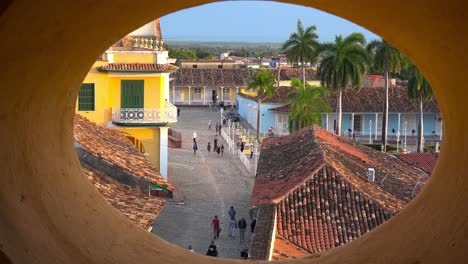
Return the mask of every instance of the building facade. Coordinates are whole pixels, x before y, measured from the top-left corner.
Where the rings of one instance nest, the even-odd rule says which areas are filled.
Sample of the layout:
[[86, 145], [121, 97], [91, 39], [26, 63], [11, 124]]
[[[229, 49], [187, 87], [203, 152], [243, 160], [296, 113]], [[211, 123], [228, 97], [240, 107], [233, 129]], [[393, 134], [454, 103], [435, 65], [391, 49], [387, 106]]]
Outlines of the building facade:
[[147, 157], [159, 170], [163, 176], [167, 178], [168, 149], [168, 128], [177, 121], [177, 108], [169, 102], [169, 75], [178, 68], [167, 63], [168, 53], [164, 48], [158, 23], [153, 21], [128, 35], [108, 49], [94, 64], [85, 78], [77, 99], [76, 112], [94, 122], [101, 125], [120, 130], [125, 133], [140, 151], [144, 153]]
[[[346, 137], [355, 138], [361, 141], [370, 141], [370, 143], [380, 139], [382, 131], [382, 127], [384, 91], [383, 87], [364, 87], [358, 92], [350, 90], [346, 90], [343, 94], [342, 103], [342, 135]], [[417, 102], [408, 97], [406, 87], [400, 86], [391, 86], [389, 93], [389, 108], [388, 135], [389, 139], [395, 141], [398, 137], [401, 142], [406, 137], [410, 144], [416, 138], [419, 117], [418, 106]], [[289, 133], [288, 128], [290, 107], [286, 101], [286, 95], [293, 89], [290, 87], [280, 87], [278, 94], [280, 95], [264, 102], [269, 103], [273, 101], [280, 106], [268, 108], [269, 115], [265, 114], [261, 116], [269, 120], [264, 122], [272, 124], [275, 134], [282, 135]], [[427, 144], [434, 144], [442, 139], [442, 118], [436, 100], [434, 99], [424, 104], [424, 126], [423, 133]], [[322, 122], [321, 127], [334, 132], [336, 128], [336, 94], [333, 93], [325, 98], [332, 108], [332, 112], [328, 113], [322, 113]], [[239, 105], [239, 112], [246, 112], [243, 105]], [[250, 96], [240, 95], [239, 98], [251, 98]]]

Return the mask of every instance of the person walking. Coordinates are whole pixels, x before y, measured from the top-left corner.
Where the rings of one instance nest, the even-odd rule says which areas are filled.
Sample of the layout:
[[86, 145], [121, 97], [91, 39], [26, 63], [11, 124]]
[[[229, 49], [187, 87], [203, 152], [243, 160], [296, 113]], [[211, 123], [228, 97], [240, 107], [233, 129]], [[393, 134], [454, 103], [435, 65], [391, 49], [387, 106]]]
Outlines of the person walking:
[[244, 151], [245, 146], [243, 141], [242, 141], [240, 146], [240, 150], [242, 154]]
[[235, 239], [236, 234], [237, 230], [237, 223], [235, 218], [231, 218], [229, 222], [229, 232], [228, 237], [232, 239]]
[[253, 145], [251, 142], [250, 147], [250, 151], [251, 149], [250, 155], [250, 159], [254, 158], [253, 157], [254, 152], [253, 149]]
[[218, 137], [216, 134], [214, 137], [214, 142], [213, 149], [214, 147], [213, 151], [217, 151], [218, 143]]
[[251, 233], [253, 234], [255, 230], [256, 222], [256, 218], [253, 218], [253, 220], [250, 227], [251, 227]]
[[211, 151], [212, 146], [211, 148], [211, 142], [208, 142], [207, 149], [208, 152], [212, 152]]
[[196, 142], [193, 144], [194, 156], [195, 156], [198, 149], [198, 146]]
[[229, 217], [230, 215], [230, 219], [235, 219], [236, 212], [233, 206], [231, 206], [229, 211], [228, 212]]
[[221, 143], [220, 150], [221, 156], [223, 156], [224, 152], [224, 148], [225, 148], [223, 143]]
[[217, 153], [217, 158], [221, 157], [220, 156], [221, 147], [217, 147], [216, 151]]
[[206, 254], [208, 256], [217, 257], [218, 255], [218, 253], [216, 245], [215, 245], [213, 240], [212, 240], [210, 245], [209, 246], [208, 250]]
[[180, 110], [181, 112], [180, 108], [177, 108], [177, 116], [180, 117]]
[[196, 131], [193, 131], [193, 142], [196, 143], [197, 135]]
[[218, 131], [219, 127], [217, 121], [215, 125], [216, 134], [218, 134]]
[[219, 133], [219, 135], [221, 135], [222, 125], [220, 122], [218, 129]]
[[246, 220], [242, 217], [238, 222], [238, 224], [237, 225], [239, 230], [239, 234], [240, 242], [244, 241], [245, 237], [245, 233], [247, 225], [247, 224]]
[[212, 121], [210, 120], [209, 119], [208, 125], [208, 129], [211, 130], [212, 125]]
[[213, 229], [213, 235], [214, 239], [218, 239], [219, 238], [220, 230], [220, 223], [218, 218], [217, 215], [215, 215], [212, 221], [211, 225]]

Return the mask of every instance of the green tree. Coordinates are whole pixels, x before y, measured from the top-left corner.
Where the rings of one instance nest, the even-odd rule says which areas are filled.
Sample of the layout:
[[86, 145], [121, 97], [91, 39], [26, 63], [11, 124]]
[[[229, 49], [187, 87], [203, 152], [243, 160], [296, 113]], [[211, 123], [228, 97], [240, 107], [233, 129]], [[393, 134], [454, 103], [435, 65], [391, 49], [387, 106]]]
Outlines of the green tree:
[[336, 134], [341, 135], [342, 119], [342, 91], [350, 87], [356, 90], [360, 89], [362, 81], [362, 77], [367, 71], [370, 59], [369, 55], [364, 46], [365, 44], [365, 37], [360, 33], [353, 33], [344, 38], [340, 35], [335, 37], [335, 42], [331, 43], [326, 43], [322, 45], [321, 50], [322, 61], [320, 63], [318, 70], [318, 75], [320, 76], [321, 84], [333, 90], [337, 90], [337, 119]]
[[257, 128], [256, 139], [259, 143], [260, 128], [261, 110], [261, 104], [264, 99], [270, 98], [274, 95], [275, 91], [273, 87], [275, 83], [275, 78], [272, 74], [270, 70], [263, 70], [261, 71], [257, 71], [251, 80], [248, 85], [247, 90], [252, 91], [257, 93]]
[[176, 58], [178, 60], [192, 60], [197, 59], [197, 57], [194, 51], [192, 50], [187, 49], [169, 48], [169, 53], [172, 58]]
[[302, 83], [298, 78], [293, 78], [291, 81], [291, 85], [294, 89], [287, 97], [288, 102], [291, 104], [291, 109], [289, 115], [290, 130], [292, 131], [314, 124], [321, 125], [322, 121], [321, 113], [330, 112], [332, 107], [324, 100], [324, 96], [329, 94], [329, 90], [318, 86], [313, 86], [307, 83]]
[[304, 84], [306, 82], [305, 73], [305, 62], [315, 63], [317, 59], [318, 51], [320, 45], [318, 41], [318, 35], [314, 32], [317, 30], [316, 26], [310, 26], [305, 29], [302, 24], [301, 20], [298, 19], [297, 26], [297, 32], [292, 33], [287, 41], [283, 44], [282, 48], [287, 55], [288, 60], [293, 63], [296, 62], [300, 62], [302, 70], [302, 80]]
[[377, 71], [383, 73], [384, 83], [384, 92], [385, 90], [384, 100], [382, 126], [382, 139], [383, 151], [386, 151], [387, 143], [388, 126], [389, 94], [389, 77], [390, 73], [400, 73], [402, 66], [404, 62], [403, 55], [401, 52], [386, 41], [382, 39], [383, 40], [375, 40], [371, 42], [367, 45], [367, 49], [371, 55], [373, 59], [373, 68]]
[[411, 64], [409, 72], [410, 72], [410, 77], [408, 81], [408, 93], [409, 97], [418, 100], [419, 116], [418, 129], [417, 152], [424, 152], [423, 127], [423, 103], [433, 99], [433, 94], [432, 89], [429, 83], [419, 70], [414, 64]]

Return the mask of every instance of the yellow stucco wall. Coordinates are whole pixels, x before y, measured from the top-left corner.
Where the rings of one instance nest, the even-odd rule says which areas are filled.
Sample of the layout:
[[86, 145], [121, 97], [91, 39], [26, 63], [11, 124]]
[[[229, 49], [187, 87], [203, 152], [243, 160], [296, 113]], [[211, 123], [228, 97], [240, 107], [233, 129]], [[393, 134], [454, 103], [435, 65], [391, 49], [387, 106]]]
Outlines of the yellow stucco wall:
[[76, 101], [75, 108], [75, 112], [79, 113], [89, 119], [98, 124], [103, 124], [110, 120], [111, 112], [110, 107], [110, 103], [111, 99], [109, 96], [109, 80], [106, 73], [102, 73], [97, 71], [97, 67], [102, 66], [109, 63], [105, 61], [96, 61], [83, 81], [83, 83], [95, 83], [95, 111], [78, 111], [78, 98]]
[[[0, 34], [9, 40], [0, 42], [0, 60], [7, 70], [0, 70], [3, 94], [0, 98], [0, 224], [0, 263], [86, 263], [113, 264], [146, 263], [156, 260], [160, 263], [240, 263], [235, 260], [208, 257], [192, 253], [160, 239], [135, 225], [109, 205], [84, 176], [72, 145], [74, 105], [78, 90], [90, 66], [101, 52], [122, 36], [152, 19], [193, 6], [213, 2], [208, 0], [173, 1], [141, 0], [135, 5], [127, 0], [101, 1], [53, 1], [8, 0], [0, 2]], [[405, 53], [421, 70], [433, 87], [444, 118], [444, 145], [431, 178], [416, 198], [403, 210], [384, 224], [346, 245], [302, 259], [289, 260], [285, 263], [355, 264], [374, 263], [420, 263], [429, 264], [452, 263], [466, 263], [468, 243], [468, 150], [466, 69], [468, 38], [466, 23], [466, 2], [459, 0], [436, 1], [418, 0], [409, 1], [341, 0], [314, 1], [308, 0], [284, 1], [318, 8], [352, 21], [377, 33]], [[396, 14], [397, 18], [389, 19], [390, 14]]]
[[114, 61], [114, 63], [155, 63], [156, 61], [156, 54], [152, 54], [132, 53], [126, 53], [121, 52], [117, 53], [113, 53]]
[[141, 141], [144, 146], [146, 152], [150, 154], [146, 158], [158, 168], [160, 164], [160, 133], [159, 128], [117, 128], [125, 133], [127, 133]]

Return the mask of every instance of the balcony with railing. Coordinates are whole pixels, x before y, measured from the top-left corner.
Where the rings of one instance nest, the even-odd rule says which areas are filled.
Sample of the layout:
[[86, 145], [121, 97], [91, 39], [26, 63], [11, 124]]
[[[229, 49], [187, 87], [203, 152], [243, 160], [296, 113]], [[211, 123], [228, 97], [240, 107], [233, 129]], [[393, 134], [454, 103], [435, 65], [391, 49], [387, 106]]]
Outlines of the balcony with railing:
[[112, 108], [112, 123], [116, 125], [123, 126], [165, 126], [177, 122], [177, 107], [168, 102], [165, 102], [164, 111], [159, 108]]

